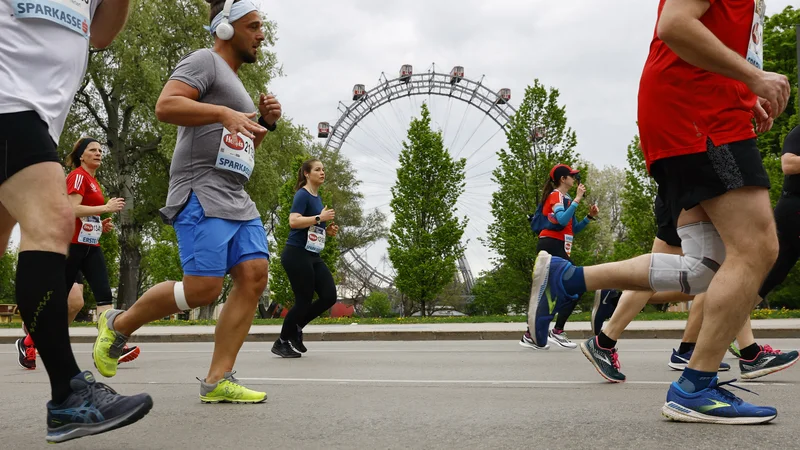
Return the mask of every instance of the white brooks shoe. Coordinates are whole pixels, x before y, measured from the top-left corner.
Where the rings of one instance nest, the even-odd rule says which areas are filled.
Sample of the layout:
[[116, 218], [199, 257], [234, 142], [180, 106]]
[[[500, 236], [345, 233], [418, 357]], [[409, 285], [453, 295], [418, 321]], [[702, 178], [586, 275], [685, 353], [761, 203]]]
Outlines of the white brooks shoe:
[[554, 333], [551, 328], [548, 335], [548, 341], [553, 344], [557, 345], [564, 348], [573, 349], [577, 348], [577, 344], [569, 340], [565, 332], [562, 332], [558, 334]]

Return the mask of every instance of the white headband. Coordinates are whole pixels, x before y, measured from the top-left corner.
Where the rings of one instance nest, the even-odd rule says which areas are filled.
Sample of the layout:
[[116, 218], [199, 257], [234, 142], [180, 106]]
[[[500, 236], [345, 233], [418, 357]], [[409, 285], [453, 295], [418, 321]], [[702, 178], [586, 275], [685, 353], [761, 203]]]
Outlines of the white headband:
[[[241, 0], [232, 4], [230, 15], [227, 22], [231, 24], [253, 11], [258, 11], [258, 8], [249, 0]], [[224, 7], [223, 10], [215, 16], [211, 23], [211, 26], [204, 26], [204, 28], [212, 34], [215, 34], [217, 27], [222, 23], [224, 12]]]

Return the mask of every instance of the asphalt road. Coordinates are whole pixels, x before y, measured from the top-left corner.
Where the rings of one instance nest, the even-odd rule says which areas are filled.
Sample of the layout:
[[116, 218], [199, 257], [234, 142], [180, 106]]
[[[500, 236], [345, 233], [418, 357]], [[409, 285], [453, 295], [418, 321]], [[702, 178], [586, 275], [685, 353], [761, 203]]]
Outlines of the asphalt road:
[[[114, 432], [58, 444], [62, 449], [225, 449], [452, 448], [456, 449], [523, 448], [682, 448], [800, 448], [795, 436], [800, 424], [800, 365], [757, 381], [740, 383], [761, 395], [742, 393], [744, 399], [777, 407], [780, 415], [771, 425], [742, 427], [668, 423], [660, 414], [668, 386], [678, 375], [666, 366], [673, 341], [663, 340], [631, 340], [620, 344], [622, 368], [629, 381], [621, 385], [606, 384], [578, 350], [532, 351], [512, 341], [358, 342], [308, 342], [309, 352], [298, 360], [283, 360], [271, 355], [269, 343], [247, 343], [239, 357], [236, 376], [250, 386], [268, 391], [269, 401], [256, 405], [205, 405], [198, 402], [199, 384], [194, 378], [205, 376], [211, 352], [211, 343], [141, 344], [142, 354], [134, 363], [122, 365], [115, 379], [105, 381], [121, 393], [149, 392], [156, 403], [150, 414], [137, 424]], [[0, 345], [0, 401], [0, 449], [54, 448], [45, 443], [45, 406], [49, 392], [45, 370], [25, 371], [18, 366], [13, 345]], [[78, 363], [87, 368], [92, 367], [89, 344], [77, 344]], [[800, 340], [770, 340], [772, 347], [787, 349], [800, 347]], [[722, 375], [723, 380], [738, 377], [738, 361], [727, 357], [735, 369]]]

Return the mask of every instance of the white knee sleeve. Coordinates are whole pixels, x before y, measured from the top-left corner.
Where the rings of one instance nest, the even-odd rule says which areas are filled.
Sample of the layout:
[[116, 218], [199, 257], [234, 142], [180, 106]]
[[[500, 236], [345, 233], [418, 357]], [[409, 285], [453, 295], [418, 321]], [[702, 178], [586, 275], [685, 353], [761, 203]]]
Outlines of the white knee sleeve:
[[187, 311], [192, 309], [187, 303], [184, 291], [182, 282], [176, 282], [174, 285], [174, 295], [176, 304], [181, 311]]
[[664, 254], [653, 254], [651, 258], [650, 271], [650, 286], [655, 291], [679, 291], [686, 294], [695, 295], [705, 292], [725, 257], [725, 247], [713, 224], [705, 222], [701, 222], [677, 228], [677, 232], [680, 237], [683, 256]]

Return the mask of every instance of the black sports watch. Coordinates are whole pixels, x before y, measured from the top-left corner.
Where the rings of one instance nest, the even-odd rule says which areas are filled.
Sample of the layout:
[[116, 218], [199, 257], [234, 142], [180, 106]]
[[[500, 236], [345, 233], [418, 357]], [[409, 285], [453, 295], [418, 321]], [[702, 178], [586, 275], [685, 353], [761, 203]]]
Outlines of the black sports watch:
[[319, 224], [321, 222], [321, 218], [318, 214], [317, 216], [315, 216], [316, 223]]
[[258, 123], [269, 131], [271, 132], [276, 130], [277, 128], [277, 122], [276, 122], [270, 126], [265, 121], [263, 117], [264, 116], [260, 116], [258, 120]]

